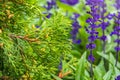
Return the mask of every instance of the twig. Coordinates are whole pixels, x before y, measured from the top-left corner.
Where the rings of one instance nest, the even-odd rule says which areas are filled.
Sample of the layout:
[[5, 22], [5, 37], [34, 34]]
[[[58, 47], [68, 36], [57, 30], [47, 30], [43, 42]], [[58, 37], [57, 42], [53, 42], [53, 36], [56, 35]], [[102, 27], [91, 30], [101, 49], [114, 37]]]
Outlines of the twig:
[[12, 34], [8, 35], [12, 38], [18, 38], [26, 40], [30, 42], [36, 42], [40, 40], [37, 38], [28, 38], [28, 35], [24, 36], [20, 36]]
[[64, 77], [71, 73], [71, 71], [69, 71], [65, 73], [64, 74], [61, 70], [58, 76], [59, 78], [63, 78]]

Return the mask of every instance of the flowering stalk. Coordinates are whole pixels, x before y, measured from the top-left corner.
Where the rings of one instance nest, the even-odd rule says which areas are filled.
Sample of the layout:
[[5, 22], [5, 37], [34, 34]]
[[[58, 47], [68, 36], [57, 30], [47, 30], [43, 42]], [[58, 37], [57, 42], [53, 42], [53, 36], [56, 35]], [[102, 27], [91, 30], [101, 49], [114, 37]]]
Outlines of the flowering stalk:
[[93, 55], [93, 49], [96, 48], [96, 44], [94, 42], [97, 38], [98, 40], [98, 32], [96, 30], [97, 27], [98, 29], [99, 25], [95, 23], [98, 21], [99, 21], [100, 15], [98, 13], [98, 8], [100, 4], [98, 4], [102, 2], [102, 0], [86, 0], [86, 5], [90, 6], [91, 11], [87, 13], [91, 15], [91, 18], [89, 18], [85, 21], [90, 25], [88, 26], [90, 27], [86, 28], [87, 33], [90, 35], [88, 38], [89, 43], [86, 45], [86, 47], [89, 51], [90, 49], [90, 55], [88, 56], [88, 60], [89, 60], [91, 64], [90, 73], [91, 79], [93, 76], [93, 72], [92, 65], [95, 59]]
[[106, 5], [104, 1], [105, 0], [103, 0], [101, 4], [100, 2], [100, 10], [101, 8], [100, 13], [100, 18], [101, 18], [100, 22], [101, 22], [100, 26], [102, 30], [102, 36], [99, 38], [102, 40], [103, 44], [102, 48], [103, 47], [103, 49], [102, 49], [104, 54], [105, 54], [105, 46], [107, 38], [106, 34], [105, 36], [105, 31], [107, 27], [109, 24], [109, 22], [105, 22], [105, 18], [106, 20], [107, 16], [105, 16], [106, 11], [105, 7], [106, 9]]
[[[106, 15], [106, 11], [107, 13], [106, 9], [106, 5], [105, 0], [104, 0], [100, 3], [99, 10], [100, 18], [102, 18], [98, 21], [100, 22], [99, 28], [100, 27], [102, 31], [102, 36], [98, 38], [102, 41], [102, 50], [103, 54], [106, 54], [106, 50], [105, 52], [106, 48], [105, 50], [106, 46], [107, 37], [105, 33], [107, 26], [108, 28], [109, 22], [110, 21], [107, 21], [112, 19], [113, 15], [111, 14]], [[108, 63], [107, 63], [105, 58], [103, 58], [104, 62], [104, 65], [107, 72], [108, 69]], [[108, 20], [106, 20], [107, 18]]]
[[116, 0], [116, 2], [115, 6], [117, 10], [117, 14], [115, 16], [114, 14], [115, 20], [115, 22], [114, 31], [110, 33], [112, 34], [109, 35], [113, 36], [111, 35], [116, 35], [117, 37], [117, 39], [113, 42], [117, 43], [117, 46], [115, 47], [116, 55], [116, 61], [115, 66], [117, 66], [118, 59], [120, 48], [120, 11], [119, 13], [120, 7], [119, 8], [120, 4], [120, 0]]
[[118, 57], [120, 49], [120, 19], [119, 21], [120, 17], [120, 12], [117, 13], [119, 14], [115, 16], [115, 23], [114, 30], [115, 31], [111, 32], [111, 36], [114, 35], [118, 36], [117, 37], [117, 39], [113, 42], [117, 43], [117, 46], [115, 47], [116, 55], [116, 61], [115, 66], [117, 66]]
[[74, 13], [74, 17], [72, 18], [73, 22], [72, 25], [72, 29], [71, 34], [73, 43], [76, 44], [80, 44], [81, 42], [81, 40], [79, 39], [75, 39], [77, 38], [77, 34], [79, 30], [79, 28], [81, 28], [81, 26], [80, 26], [78, 21], [77, 20], [77, 19], [80, 15], [76, 13]]
[[[77, 13], [73, 13], [73, 17], [70, 19], [73, 21], [72, 26], [71, 36], [73, 44], [80, 44], [81, 42], [81, 40], [79, 39], [75, 39], [77, 38], [77, 34], [79, 30], [80, 27], [81, 29], [81, 26], [80, 26], [78, 21], [76, 20], [78, 19], [80, 15]], [[60, 0], [60, 2], [61, 2], [68, 5], [73, 6], [79, 3], [79, 0]], [[66, 11], [66, 17], [68, 15], [68, 11]]]

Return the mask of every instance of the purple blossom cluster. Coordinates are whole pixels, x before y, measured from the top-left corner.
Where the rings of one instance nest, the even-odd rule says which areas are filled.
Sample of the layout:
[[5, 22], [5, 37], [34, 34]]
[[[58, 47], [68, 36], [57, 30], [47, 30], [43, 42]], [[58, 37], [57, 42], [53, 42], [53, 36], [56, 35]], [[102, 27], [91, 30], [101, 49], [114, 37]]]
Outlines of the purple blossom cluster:
[[81, 26], [80, 26], [78, 21], [76, 20], [78, 19], [80, 15], [76, 13], [74, 13], [74, 17], [72, 18], [73, 22], [72, 25], [72, 29], [71, 34], [73, 43], [76, 44], [80, 44], [81, 42], [81, 40], [79, 39], [77, 39], [77, 34], [79, 30], [80, 27], [81, 29]]
[[100, 6], [101, 4], [101, 2], [105, 1], [103, 0], [86, 0], [86, 5], [88, 5], [92, 8], [95, 8], [98, 9], [94, 6]]
[[120, 80], [120, 75], [119, 75], [114, 79], [116, 80]]
[[47, 1], [47, 6], [44, 7], [48, 10], [47, 11], [48, 16], [47, 14], [46, 18], [50, 18], [52, 14], [51, 12], [50, 14], [50, 10], [54, 7], [56, 6], [56, 1], [54, 0], [50, 0], [52, 1]]
[[79, 0], [60, 0], [61, 2], [72, 6], [77, 4], [78, 2], [79, 4]]
[[86, 31], [89, 35], [88, 40], [89, 42], [86, 46], [86, 48], [90, 50], [90, 55], [88, 56], [88, 60], [93, 63], [95, 59], [93, 55], [93, 49], [96, 48], [96, 44], [94, 43], [97, 38], [98, 40], [98, 32], [95, 30], [100, 27], [98, 26], [100, 25], [96, 24], [99, 20], [100, 18], [100, 14], [98, 13], [99, 9], [99, 6], [102, 4], [99, 4], [103, 2], [103, 0], [86, 0], [86, 5], [90, 6], [90, 9], [92, 9], [88, 12], [86, 12], [92, 16], [85, 21], [89, 24], [89, 27], [86, 27]]
[[[105, 16], [105, 13], [108, 12], [106, 11], [106, 5], [104, 1], [103, 2], [102, 1], [99, 9], [100, 9], [100, 18], [102, 19], [100, 21], [101, 23], [100, 26], [102, 30], [102, 35], [101, 38], [100, 38], [103, 42], [106, 41], [107, 38], [105, 34], [105, 30], [106, 30], [106, 28], [108, 27], [109, 23], [108, 21], [106, 22], [105, 20], [108, 16]], [[110, 15], [109, 15], [110, 16]]]
[[120, 0], [115, 0], [116, 5], [115, 3], [115, 7], [118, 11], [120, 8]]
[[[87, 45], [86, 44], [86, 48], [90, 51], [89, 57], [88, 55], [88, 60], [89, 60], [91, 64], [90, 71], [90, 76], [93, 77], [93, 73], [92, 64], [93, 63], [95, 59], [93, 55], [93, 51], [96, 47], [95, 40], [99, 39], [98, 34], [99, 34], [96, 29], [100, 27], [100, 25], [104, 25], [102, 24], [98, 24], [98, 22], [100, 22], [101, 15], [99, 14], [100, 10], [101, 3], [103, 3], [103, 0], [86, 0], [86, 6], [87, 4], [90, 8], [90, 10], [91, 11], [87, 12], [91, 17], [86, 20], [86, 24], [87, 23], [90, 25], [87, 27], [85, 27], [86, 31], [89, 35], [88, 40], [89, 41]], [[105, 40], [103, 39], [105, 39], [104, 36], [105, 38], [104, 34], [101, 39]], [[104, 27], [105, 29], [105, 26]]]
[[[92, 11], [86, 12], [92, 16], [85, 21], [90, 25], [88, 26], [90, 27], [86, 28], [87, 33], [91, 36], [88, 37], [89, 42], [86, 47], [86, 48], [90, 50], [90, 57], [89, 55], [88, 60], [94, 62], [94, 57], [92, 57], [92, 51], [95, 47], [96, 49], [96, 46], [94, 42], [96, 39], [100, 39], [103, 43], [102, 49], [103, 47], [102, 51], [103, 49], [103, 53], [105, 53], [105, 46], [107, 38], [106, 34], [105, 33], [106, 29], [109, 25], [109, 20], [111, 20], [112, 19], [114, 15], [112, 14], [110, 14], [106, 15], [106, 11], [107, 13], [106, 9], [106, 5], [104, 0], [86, 0], [86, 5], [89, 5], [91, 10]], [[98, 32], [96, 30], [97, 28], [101, 28], [102, 32], [102, 36], [98, 36]]]
[[[106, 4], [104, 0], [100, 3], [98, 10], [99, 9], [100, 18], [102, 18], [98, 21], [100, 22], [99, 27], [101, 28], [102, 32], [102, 36], [99, 37], [99, 38], [102, 42], [102, 50], [105, 55], [106, 51], [105, 52], [106, 48], [105, 50], [106, 46], [107, 37], [105, 33], [106, 33], [106, 30], [110, 23], [108, 22], [113, 18], [113, 14], [107, 14], [106, 16], [107, 11], [106, 10]], [[106, 63], [105, 60], [104, 58], [104, 63]]]
[[62, 64], [63, 56], [60, 57], [60, 62], [58, 68], [59, 72], [60, 71], [62, 70], [63, 62]]
[[47, 6], [45, 7], [48, 11], [52, 9], [56, 4], [55, 0], [50, 0], [52, 1], [47, 1]]

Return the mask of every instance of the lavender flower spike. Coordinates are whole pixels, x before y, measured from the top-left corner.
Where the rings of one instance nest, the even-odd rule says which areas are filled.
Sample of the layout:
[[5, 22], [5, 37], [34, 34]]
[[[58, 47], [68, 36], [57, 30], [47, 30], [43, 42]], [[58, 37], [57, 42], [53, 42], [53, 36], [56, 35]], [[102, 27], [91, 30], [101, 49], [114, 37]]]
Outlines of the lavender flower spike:
[[120, 80], [120, 75], [119, 75], [114, 79], [116, 80]]
[[91, 64], [90, 69], [90, 75], [92, 79], [93, 76], [93, 72], [92, 65], [95, 59], [93, 56], [93, 51], [96, 47], [95, 43], [94, 42], [97, 38], [98, 40], [98, 31], [97, 33], [96, 28], [99, 28], [99, 25], [95, 23], [97, 23], [99, 21], [100, 15], [98, 12], [99, 11], [99, 7], [100, 7], [102, 2], [104, 1], [102, 0], [86, 0], [86, 5], [88, 5], [89, 6], [91, 10], [88, 12], [86, 12], [92, 16], [93, 17], [88, 18], [86, 21], [89, 25], [89, 26], [85, 28], [87, 33], [89, 34], [88, 40], [89, 42], [86, 46], [86, 48], [90, 51], [90, 55], [88, 56], [88, 60], [89, 60]]
[[77, 38], [77, 34], [79, 30], [79, 28], [81, 28], [81, 26], [80, 26], [78, 21], [77, 20], [77, 19], [80, 15], [76, 13], [74, 13], [72, 18], [71, 18], [73, 21], [72, 25], [72, 29], [71, 33], [72, 41], [74, 44], [80, 44], [81, 42], [81, 40], [79, 39], [75, 39]]
[[115, 22], [114, 30], [110, 33], [112, 34], [109, 35], [113, 36], [111, 35], [116, 35], [117, 37], [117, 38], [114, 42], [117, 44], [115, 48], [116, 54], [116, 61], [115, 66], [117, 66], [118, 59], [120, 50], [120, 11], [119, 13], [120, 7], [119, 8], [120, 3], [119, 0], [116, 0], [116, 2], [115, 6], [117, 10], [118, 11], [116, 15], [114, 15], [115, 19], [114, 23]]

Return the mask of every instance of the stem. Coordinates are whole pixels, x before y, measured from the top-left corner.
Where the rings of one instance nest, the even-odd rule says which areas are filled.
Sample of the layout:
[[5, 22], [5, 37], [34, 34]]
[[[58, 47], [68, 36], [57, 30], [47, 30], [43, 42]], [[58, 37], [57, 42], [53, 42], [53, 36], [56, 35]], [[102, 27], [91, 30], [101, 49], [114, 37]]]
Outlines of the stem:
[[93, 65], [91, 60], [90, 64], [91, 62], [90, 70], [90, 74], [91, 80], [93, 79]]
[[[92, 67], [93, 64], [91, 60], [90, 62], [91, 66], [90, 67], [90, 74], [91, 80], [93, 79], [93, 65]], [[92, 50], [90, 50], [90, 54], [92, 54]]]
[[[103, 49], [103, 53], [106, 54], [105, 47], [105, 40], [103, 40], [103, 47], [102, 45]], [[103, 14], [101, 14], [102, 22], [105, 22], [104, 14], [106, 14], [104, 13]], [[102, 30], [102, 35], [105, 36], [105, 30]], [[104, 9], [105, 11], [105, 7], [103, 5], [102, 10], [102, 12], [104, 12]], [[105, 28], [104, 24], [103, 25]], [[102, 4], [104, 5], [104, 3]]]
[[[103, 14], [101, 14], [102, 22], [105, 22], [104, 13], [105, 15], [104, 9], [105, 11], [104, 2], [103, 5], [102, 10]], [[106, 54], [105, 48], [106, 46], [106, 42], [107, 41], [103, 40], [102, 47], [103, 54]], [[108, 71], [108, 64], [105, 58], [103, 58], [105, 70]], [[105, 36], [105, 30], [102, 30], [102, 35]], [[105, 27], [106, 27], [104, 24], [102, 25]]]
[[[116, 53], [116, 61], [115, 66], [117, 67], [118, 58], [119, 56], [118, 57], [119, 53], [119, 49]], [[120, 38], [118, 34], [117, 37], [118, 41], [119, 40]], [[118, 48], [120, 44], [120, 43], [118, 42], [117, 45]], [[120, 24], [118, 24], [118, 28], [120, 25]], [[119, 31], [118, 29], [118, 33], [120, 33]], [[119, 22], [119, 19], [118, 20]]]
[[[108, 64], [105, 58], [103, 58], [105, 70], [108, 71]], [[105, 48], [106, 46], [106, 42], [107, 41], [103, 40], [103, 46], [102, 44], [103, 49], [101, 50], [103, 50], [103, 54], [106, 54]], [[103, 30], [103, 36], [105, 36], [105, 30]]]
[[68, 11], [66, 9], [66, 16], [68, 16]]
[[116, 61], [115, 65], [117, 68], [118, 56], [119, 52], [117, 50], [116, 57]]
[[[0, 69], [2, 73], [3, 76], [4, 74], [4, 56], [3, 58], [4, 54], [1, 54], [0, 59]], [[0, 46], [0, 53], [4, 52], [3, 51], [3, 50]]]
[[[105, 41], [103, 39], [103, 47], [102, 45], [103, 49], [103, 53], [106, 54], [105, 48], [106, 44], [105, 46]], [[105, 36], [105, 30], [103, 30], [103, 36]]]
[[[116, 54], [116, 61], [115, 66], [117, 66], [118, 59], [119, 51], [117, 51]], [[118, 42], [117, 47], [119, 47], [120, 42], [119, 44]], [[116, 37], [119, 39], [119, 36]]]

